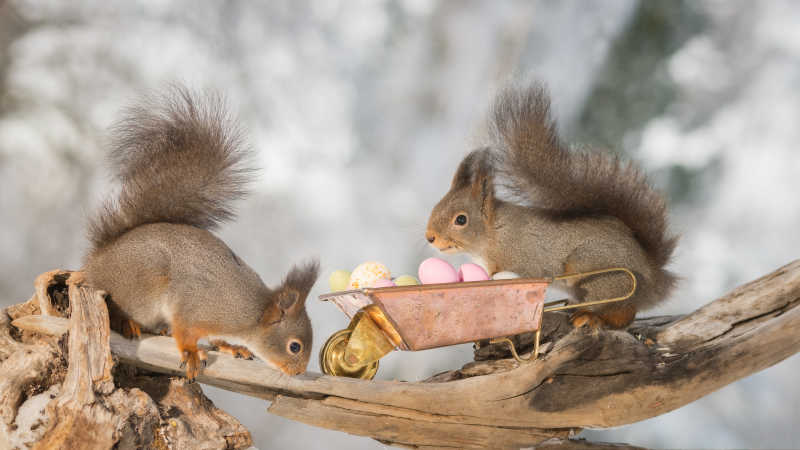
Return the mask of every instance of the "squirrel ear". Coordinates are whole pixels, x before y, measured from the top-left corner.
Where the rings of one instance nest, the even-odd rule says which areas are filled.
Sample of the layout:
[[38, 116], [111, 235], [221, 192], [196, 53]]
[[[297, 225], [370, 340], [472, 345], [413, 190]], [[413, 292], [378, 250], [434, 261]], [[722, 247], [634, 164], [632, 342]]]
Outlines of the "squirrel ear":
[[487, 169], [489, 165], [489, 160], [491, 156], [488, 148], [480, 148], [469, 153], [462, 161], [456, 171], [451, 184], [451, 190], [463, 188], [471, 186], [475, 180], [476, 173]]
[[474, 152], [466, 156], [459, 165], [451, 183], [451, 190], [454, 190], [469, 186], [472, 180], [472, 159]]
[[283, 310], [287, 310], [291, 308], [298, 303], [298, 301], [300, 298], [300, 293], [293, 289], [282, 289], [278, 294], [278, 303], [279, 307]]
[[298, 305], [303, 305], [310, 291], [317, 279], [319, 270], [319, 261], [313, 260], [302, 266], [294, 266], [287, 275], [282, 285], [278, 294], [278, 303], [281, 309], [288, 310]]
[[480, 202], [480, 209], [482, 217], [490, 222], [494, 213], [494, 187], [492, 175], [481, 170], [477, 175], [472, 187], [471, 193], [473, 197]]
[[484, 219], [490, 221], [493, 215], [494, 204], [493, 165], [494, 157], [490, 149], [487, 147], [471, 151], [461, 162], [452, 181], [451, 190], [455, 190], [469, 187], [473, 198], [480, 202], [481, 213]]
[[277, 302], [269, 302], [267, 306], [262, 315], [261, 319], [261, 323], [265, 325], [272, 324], [279, 322], [282, 320], [284, 313], [280, 306]]
[[317, 279], [319, 268], [319, 263], [315, 260], [301, 266], [294, 266], [287, 275], [281, 286], [272, 293], [272, 298], [265, 309], [261, 319], [262, 323], [267, 324], [276, 323], [282, 321], [286, 313], [291, 313], [304, 305], [308, 294]]
[[[469, 177], [468, 180], [460, 180], [469, 182], [471, 195], [480, 205], [481, 214], [485, 220], [492, 219], [494, 203], [493, 164], [493, 156], [489, 148], [483, 148], [472, 152], [463, 161], [456, 176]], [[469, 168], [465, 168], [468, 164]]]

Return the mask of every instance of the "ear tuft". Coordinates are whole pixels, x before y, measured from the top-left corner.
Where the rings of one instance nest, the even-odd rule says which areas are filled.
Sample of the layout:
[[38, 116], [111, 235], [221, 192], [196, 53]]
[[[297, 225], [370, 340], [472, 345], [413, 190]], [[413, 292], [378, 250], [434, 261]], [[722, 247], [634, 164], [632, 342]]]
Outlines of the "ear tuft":
[[451, 186], [451, 190], [474, 186], [479, 179], [486, 177], [491, 177], [493, 173], [497, 157], [488, 146], [474, 150], [465, 156], [457, 169], [452, 181]]
[[281, 286], [278, 299], [279, 305], [283, 310], [287, 310], [297, 305], [304, 304], [309, 292], [315, 283], [317, 279], [319, 271], [319, 262], [315, 259], [301, 266], [296, 265], [289, 271]]
[[459, 165], [453, 178], [451, 185], [451, 190], [469, 187], [473, 185], [477, 174], [482, 171], [490, 170], [492, 154], [487, 147], [471, 151], [462, 161]]
[[495, 156], [489, 148], [482, 148], [472, 152], [463, 160], [453, 181], [454, 188], [457, 181], [465, 187], [469, 187], [472, 197], [480, 203], [480, 207], [483, 218], [489, 220], [493, 216], [494, 202], [494, 178]]
[[488, 223], [493, 223], [494, 207], [494, 183], [492, 174], [483, 174], [479, 175], [478, 179], [474, 185], [474, 195], [481, 201], [481, 214]]

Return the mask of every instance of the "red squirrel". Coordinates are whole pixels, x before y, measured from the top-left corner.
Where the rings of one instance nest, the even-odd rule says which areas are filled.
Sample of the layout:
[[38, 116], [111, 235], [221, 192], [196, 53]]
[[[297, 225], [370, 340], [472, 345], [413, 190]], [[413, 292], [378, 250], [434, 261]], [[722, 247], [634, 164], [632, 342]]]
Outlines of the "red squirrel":
[[[627, 301], [579, 309], [572, 316], [573, 326], [624, 328], [632, 322], [637, 311], [651, 307], [666, 299], [678, 279], [666, 269], [678, 239], [668, 231], [666, 205], [663, 197], [649, 186], [642, 172], [633, 165], [605, 152], [570, 149], [558, 135], [555, 121], [551, 118], [549, 97], [541, 85], [532, 85], [507, 88], [499, 93], [490, 114], [488, 146], [470, 152], [458, 166], [449, 191], [431, 211], [425, 238], [442, 252], [464, 251], [485, 262], [490, 272], [510, 271], [526, 277], [543, 277], [615, 267], [629, 268], [638, 279], [635, 294]], [[557, 284], [569, 294], [572, 303], [623, 296], [631, 287], [631, 280], [623, 273], [607, 273]], [[495, 193], [496, 183], [500, 183], [512, 195], [512, 201], [502, 200]]]
[[91, 246], [84, 265], [86, 281], [92, 286], [107, 292], [112, 325], [128, 337], [138, 337], [142, 330], [153, 332], [169, 329], [174, 337], [189, 379], [194, 379], [205, 364], [206, 354], [198, 345], [198, 340], [207, 337], [222, 350], [241, 356], [255, 355], [273, 367], [291, 375], [304, 372], [310, 357], [312, 341], [312, 327], [305, 308], [305, 300], [318, 275], [318, 262], [293, 267], [280, 285], [269, 289], [252, 269], [212, 232], [221, 223], [235, 216], [230, 202], [245, 195], [245, 186], [254, 171], [246, 165], [248, 153], [242, 145], [238, 126], [230, 119], [221, 101], [215, 96], [198, 97], [179, 86], [163, 95], [153, 97], [127, 110], [125, 117], [114, 127], [110, 159], [121, 188], [117, 198], [109, 199], [90, 220], [88, 231]]

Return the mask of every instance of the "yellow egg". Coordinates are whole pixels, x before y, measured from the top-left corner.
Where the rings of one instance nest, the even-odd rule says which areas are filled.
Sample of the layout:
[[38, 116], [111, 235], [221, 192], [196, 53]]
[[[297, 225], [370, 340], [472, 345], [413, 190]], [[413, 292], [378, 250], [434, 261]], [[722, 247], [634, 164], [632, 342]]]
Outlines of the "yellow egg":
[[391, 279], [391, 274], [387, 267], [383, 263], [371, 261], [363, 263], [356, 267], [350, 275], [349, 284], [349, 289], [359, 289], [369, 287], [375, 282], [382, 279]]
[[329, 285], [332, 292], [347, 290], [348, 288], [351, 273], [345, 270], [336, 270], [332, 272], [329, 278]]
[[420, 285], [419, 281], [414, 277], [410, 275], [401, 275], [394, 279], [395, 286], [403, 286]]

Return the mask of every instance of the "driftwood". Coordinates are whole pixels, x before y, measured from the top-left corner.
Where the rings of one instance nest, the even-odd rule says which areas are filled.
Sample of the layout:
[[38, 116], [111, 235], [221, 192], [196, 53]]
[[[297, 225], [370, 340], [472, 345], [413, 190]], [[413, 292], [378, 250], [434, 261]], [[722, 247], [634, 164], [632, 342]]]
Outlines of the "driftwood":
[[[213, 406], [197, 385], [188, 384], [181, 378], [139, 373], [125, 365], [113, 366], [107, 310], [102, 293], [70, 284], [67, 289], [68, 272], [55, 271], [44, 274], [37, 279], [34, 297], [28, 302], [0, 312], [0, 448], [31, 448], [42, 449], [71, 448], [105, 449], [158, 448], [248, 448], [252, 443], [249, 432], [231, 416]], [[37, 320], [38, 325], [26, 329], [9, 326], [12, 319], [26, 321]]]
[[[269, 412], [309, 424], [373, 438], [389, 444], [417, 447], [516, 447], [542, 444], [542, 448], [622, 448], [568, 439], [585, 427], [610, 427], [632, 423], [671, 411], [734, 381], [775, 364], [800, 350], [800, 261], [795, 261], [718, 299], [687, 316], [640, 319], [627, 331], [601, 331], [596, 333], [570, 329], [562, 315], [549, 314], [546, 319], [544, 354], [535, 362], [520, 364], [507, 357], [503, 348], [489, 345], [476, 350], [476, 361], [456, 370], [439, 374], [421, 382], [351, 380], [310, 373], [289, 378], [258, 361], [243, 360], [209, 351], [209, 364], [198, 380], [218, 387], [270, 400]], [[171, 375], [181, 374], [180, 359], [171, 337], [151, 336], [135, 342], [104, 331], [107, 325], [86, 327], [75, 323], [79, 311], [81, 320], [98, 320], [106, 314], [98, 294], [82, 287], [80, 297], [94, 298], [92, 305], [103, 313], [72, 307], [72, 319], [42, 316], [28, 303], [10, 309], [11, 329], [0, 317], [0, 360], [4, 366], [14, 364], [27, 368], [0, 379], [0, 417], [6, 427], [22, 415], [22, 410], [41, 389], [62, 383], [60, 397], [68, 393], [74, 400], [52, 400], [57, 411], [69, 411], [69, 416], [49, 415], [47, 429], [69, 431], [81, 420], [96, 420], [94, 407], [100, 402], [109, 402], [108, 359], [85, 355], [73, 358], [73, 345], [70, 338], [69, 361], [58, 361], [60, 336], [86, 332], [99, 342], [82, 343], [79, 352], [107, 346], [123, 367], [128, 365]], [[135, 432], [131, 420], [112, 417], [106, 421], [116, 427], [111, 439]], [[46, 297], [51, 307], [59, 296], [37, 286], [37, 294]], [[26, 336], [43, 336], [34, 348], [24, 347]], [[521, 346], [531, 343], [528, 336], [515, 337]], [[130, 418], [131, 404], [117, 414]], [[63, 367], [68, 367], [64, 381], [58, 379]], [[79, 292], [71, 288], [69, 301]], [[71, 375], [75, 364], [81, 375]], [[127, 386], [138, 386], [133, 379]]]

